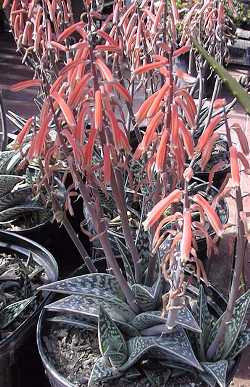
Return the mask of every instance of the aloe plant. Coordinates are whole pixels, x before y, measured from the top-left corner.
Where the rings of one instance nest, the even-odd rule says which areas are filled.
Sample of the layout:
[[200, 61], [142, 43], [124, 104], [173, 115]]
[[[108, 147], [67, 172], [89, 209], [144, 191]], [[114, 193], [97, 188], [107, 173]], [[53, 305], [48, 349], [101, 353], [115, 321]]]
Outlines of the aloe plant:
[[[141, 309], [139, 313], [135, 313], [125, 301], [118, 283], [113, 275], [97, 273], [99, 274], [89, 274], [60, 281], [49, 285], [43, 286], [39, 289], [68, 295], [67, 297], [60, 299], [45, 307], [50, 313], [50, 321], [68, 326], [74, 326], [80, 329], [87, 329], [89, 323], [98, 330], [100, 350], [100, 357], [93, 369], [89, 381], [90, 386], [113, 379], [125, 377], [130, 369], [136, 367], [135, 380], [140, 374], [140, 365], [145, 357], [153, 359], [157, 354], [157, 358], [162, 364], [162, 372], [166, 373], [168, 369], [168, 362], [171, 358], [171, 369], [181, 367], [184, 371], [189, 370], [194, 378], [198, 377], [212, 387], [217, 382], [221, 387], [226, 386], [226, 373], [230, 362], [250, 343], [250, 332], [241, 329], [246, 312], [250, 302], [250, 290], [236, 302], [233, 317], [230, 323], [231, 328], [230, 332], [221, 345], [219, 357], [209, 361], [205, 354], [208, 347], [217, 331], [223, 316], [216, 317], [208, 304], [206, 294], [201, 284], [197, 298], [187, 291], [186, 306], [180, 310], [177, 318], [175, 331], [166, 332], [167, 313], [163, 316], [159, 308], [163, 292], [162, 283], [159, 279], [151, 288], [140, 284], [140, 294], [136, 285], [131, 285], [136, 298], [140, 303]], [[169, 382], [171, 382], [171, 373], [169, 373]]]

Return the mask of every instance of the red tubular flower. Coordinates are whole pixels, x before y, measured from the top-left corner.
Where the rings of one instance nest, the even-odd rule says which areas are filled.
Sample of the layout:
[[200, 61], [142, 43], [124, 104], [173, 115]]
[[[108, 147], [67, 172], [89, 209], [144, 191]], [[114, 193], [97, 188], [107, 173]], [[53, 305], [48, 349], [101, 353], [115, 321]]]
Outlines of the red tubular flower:
[[83, 154], [84, 160], [84, 167], [88, 167], [91, 165], [93, 154], [94, 146], [97, 133], [97, 130], [94, 128], [92, 128], [90, 132], [87, 144], [84, 145], [84, 150]]
[[201, 166], [201, 170], [204, 171], [205, 168], [211, 157], [211, 154], [213, 150], [215, 144], [219, 137], [219, 133], [218, 132], [214, 132], [212, 136], [208, 139], [207, 143], [204, 147], [202, 151], [201, 161], [200, 166]]
[[164, 129], [162, 134], [161, 137], [160, 143], [157, 152], [156, 157], [156, 161], [155, 166], [156, 164], [156, 169], [158, 172], [162, 172], [164, 168], [164, 163], [166, 156], [168, 140], [169, 140], [169, 133], [167, 129]]
[[164, 115], [164, 113], [160, 111], [151, 119], [151, 120], [149, 124], [145, 133], [144, 134], [142, 142], [139, 145], [134, 155], [134, 156], [137, 160], [143, 152], [145, 152], [151, 143], [155, 134], [156, 129], [159, 124], [161, 121]]
[[59, 43], [67, 38], [72, 34], [77, 31], [78, 31], [78, 28], [83, 26], [83, 22], [81, 21], [70, 26], [63, 31], [59, 36], [57, 40]]
[[158, 92], [151, 105], [148, 111], [147, 116], [147, 117], [151, 117], [155, 115], [159, 109], [161, 102], [165, 96], [166, 95], [168, 94], [170, 88], [169, 84], [168, 80]]
[[117, 150], [123, 149], [129, 151], [130, 149], [130, 147], [128, 139], [126, 135], [122, 129], [120, 127], [116, 119], [115, 115], [111, 109], [107, 108], [107, 114], [109, 118], [112, 130], [114, 142], [115, 146]]
[[238, 139], [239, 140], [242, 151], [246, 156], [250, 153], [248, 141], [246, 136], [241, 127], [238, 123], [235, 123], [231, 125], [231, 129], [232, 129], [236, 132]]
[[151, 105], [158, 93], [158, 91], [156, 92], [150, 96], [143, 102], [138, 111], [135, 115], [136, 120], [138, 124], [142, 122], [146, 117], [149, 109], [150, 109]]
[[223, 117], [221, 116], [223, 115], [219, 115], [213, 118], [212, 118], [209, 124], [204, 131], [200, 137], [196, 148], [198, 152], [201, 152], [203, 148], [204, 147], [211, 136], [213, 132], [217, 126], [221, 121]]
[[185, 149], [188, 155], [189, 159], [192, 159], [194, 153], [194, 149], [193, 138], [190, 132], [183, 122], [182, 119], [179, 119], [179, 123], [181, 131], [181, 134]]
[[19, 133], [16, 138], [15, 144], [21, 145], [22, 144], [24, 139], [28, 133], [32, 125], [34, 118], [35, 117], [32, 117], [28, 119], [23, 127]]
[[232, 180], [234, 187], [239, 187], [240, 185], [240, 173], [238, 161], [238, 153], [236, 148], [234, 145], [230, 147], [230, 156], [231, 168], [231, 172]]
[[56, 102], [59, 106], [64, 116], [66, 121], [70, 128], [74, 128], [76, 127], [76, 123], [73, 112], [61, 96], [55, 92], [52, 95]]
[[218, 215], [214, 209], [215, 208], [212, 208], [208, 202], [204, 197], [199, 194], [197, 194], [192, 198], [195, 203], [196, 203], [203, 209], [211, 225], [219, 237], [220, 236], [223, 234], [223, 226], [220, 220]]
[[101, 91], [99, 90], [98, 89], [95, 93], [95, 127], [97, 130], [101, 130], [102, 129], [103, 121], [103, 115], [102, 104], [102, 100]]
[[168, 60], [166, 59], [161, 61], [149, 63], [139, 67], [138, 68], [134, 70], [134, 74], [138, 75], [161, 67], [167, 64], [168, 64]]
[[244, 168], [244, 172], [247, 174], [250, 174], [250, 166], [249, 162], [243, 153], [239, 152], [237, 152], [238, 159], [242, 164]]
[[35, 79], [31, 80], [25, 81], [18, 82], [18, 83], [13, 85], [9, 87], [9, 90], [13, 92], [21, 91], [28, 88], [33, 87], [37, 87], [41, 86], [42, 83], [41, 80]]
[[95, 63], [103, 77], [105, 79], [110, 82], [114, 81], [113, 80], [113, 77], [111, 72], [110, 70], [103, 61], [102, 59], [98, 58], [97, 58]]
[[224, 98], [222, 99], [216, 99], [213, 104], [213, 108], [215, 109], [219, 109], [223, 108], [226, 104], [226, 100]]
[[193, 175], [193, 169], [190, 167], [189, 167], [185, 169], [183, 175], [184, 179], [188, 182], [192, 179]]
[[155, 224], [159, 219], [164, 211], [173, 203], [181, 201], [182, 193], [179, 189], [177, 189], [172, 192], [165, 198], [159, 201], [149, 213], [146, 220], [144, 222], [144, 226], [145, 230], [147, 230]]

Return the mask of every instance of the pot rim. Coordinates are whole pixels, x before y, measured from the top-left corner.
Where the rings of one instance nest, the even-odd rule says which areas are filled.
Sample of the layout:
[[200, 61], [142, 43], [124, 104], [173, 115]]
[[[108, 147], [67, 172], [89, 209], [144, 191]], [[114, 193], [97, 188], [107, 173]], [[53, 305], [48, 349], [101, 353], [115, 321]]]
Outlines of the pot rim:
[[[0, 248], [7, 249], [14, 251], [21, 254], [26, 254], [28, 257], [29, 251], [33, 252], [33, 258], [38, 264], [42, 265], [48, 276], [48, 279], [50, 282], [58, 280], [58, 266], [56, 261], [52, 254], [46, 249], [41, 245], [34, 241], [25, 237], [19, 235], [13, 232], [11, 232], [0, 230]], [[4, 351], [8, 351], [9, 347], [17, 340], [17, 341], [24, 337], [26, 332], [35, 319], [39, 314], [44, 305], [47, 304], [51, 297], [50, 295], [43, 295], [43, 299], [34, 312], [25, 320], [8, 336], [4, 339], [0, 341], [0, 345], [1, 355], [2, 355]]]
[[[40, 314], [37, 326], [37, 343], [39, 354], [41, 358], [44, 367], [47, 373], [53, 377], [56, 382], [60, 383], [60, 387], [75, 387], [75, 383], [74, 385], [58, 372], [47, 355], [42, 340], [42, 334], [43, 324], [46, 320], [46, 313], [49, 313], [44, 308]], [[227, 304], [227, 300], [226, 299], [219, 290], [217, 290], [214, 286], [210, 284], [207, 287], [201, 278], [201, 282], [203, 283], [205, 290], [211, 290], [214, 295], [221, 300], [222, 305], [223, 303], [223, 308], [220, 306], [209, 297], [208, 298], [209, 305], [213, 309], [215, 314], [219, 317], [219, 313], [223, 313], [223, 309], [225, 309]], [[197, 294], [198, 288], [192, 285], [188, 289], [192, 294]], [[228, 380], [230, 384], [234, 374], [233, 370], [228, 376]], [[238, 355], [240, 360], [241, 355]], [[237, 367], [234, 366], [233, 369]], [[99, 259], [102, 260], [103, 258]]]

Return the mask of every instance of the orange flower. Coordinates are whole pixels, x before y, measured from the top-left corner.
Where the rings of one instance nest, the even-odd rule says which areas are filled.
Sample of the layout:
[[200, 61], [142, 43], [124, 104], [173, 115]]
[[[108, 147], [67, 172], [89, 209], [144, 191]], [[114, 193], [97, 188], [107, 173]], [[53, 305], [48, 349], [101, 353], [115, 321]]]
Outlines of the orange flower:
[[76, 124], [74, 116], [72, 111], [70, 108], [61, 96], [55, 92], [52, 95], [52, 96], [55, 100], [59, 106], [64, 116], [66, 121], [70, 128], [75, 128], [76, 126]]
[[166, 59], [161, 61], [149, 63], [139, 67], [138, 68], [134, 70], [134, 74], [138, 75], [161, 67], [167, 64], [168, 62], [168, 60]]
[[193, 175], [193, 169], [190, 167], [189, 167], [185, 169], [183, 175], [184, 179], [188, 182], [192, 179]]
[[92, 128], [90, 132], [87, 144], [84, 145], [84, 149], [83, 153], [84, 159], [84, 168], [85, 166], [89, 167], [91, 165], [93, 153], [95, 141], [97, 133], [97, 130], [94, 128]]
[[145, 133], [144, 134], [142, 142], [139, 145], [135, 153], [134, 157], [136, 158], [140, 157], [140, 154], [146, 151], [149, 146], [151, 143], [155, 134], [156, 129], [159, 124], [161, 121], [164, 115], [164, 113], [160, 111], [151, 119], [151, 120], [149, 124]]
[[202, 151], [202, 155], [200, 164], [202, 172], [205, 168], [209, 160], [210, 160], [212, 151], [215, 144], [219, 137], [219, 133], [218, 132], [214, 132], [212, 136], [208, 139], [207, 143], [204, 147]]
[[101, 130], [102, 129], [103, 121], [103, 115], [102, 104], [102, 100], [101, 91], [99, 90], [98, 89], [95, 93], [95, 127], [97, 130]]
[[231, 125], [231, 129], [232, 129], [236, 132], [238, 139], [239, 140], [242, 151], [245, 155], [249, 155], [250, 149], [249, 151], [249, 146], [247, 138], [241, 127], [238, 123], [235, 123]]
[[152, 104], [149, 109], [147, 115], [147, 117], [151, 117], [156, 114], [159, 109], [162, 99], [164, 98], [166, 94], [168, 94], [170, 88], [168, 80], [158, 92], [152, 103]]
[[239, 187], [240, 185], [240, 173], [238, 161], [238, 154], [237, 150], [235, 146], [231, 146], [230, 149], [230, 156], [231, 168], [231, 172], [232, 180], [234, 187]]
[[179, 189], [177, 189], [172, 192], [165, 198], [159, 201], [149, 213], [146, 220], [144, 222], [144, 226], [145, 230], [147, 230], [151, 227], [158, 221], [162, 214], [172, 203], [181, 201], [182, 193]]
[[138, 111], [135, 115], [136, 120], [138, 124], [142, 122], [146, 117], [149, 109], [150, 109], [151, 105], [158, 93], [158, 91], [156, 92], [150, 96], [143, 102]]
[[187, 152], [189, 159], [192, 159], [194, 153], [194, 149], [193, 138], [190, 132], [181, 119], [178, 120], [180, 126], [182, 138], [186, 152]]
[[117, 82], [112, 82], [108, 83], [113, 86], [112, 87], [116, 90], [118, 94], [124, 98], [127, 102], [132, 103], [132, 98], [127, 89], [119, 83]]
[[24, 139], [28, 133], [32, 125], [34, 118], [35, 117], [32, 117], [28, 119], [23, 127], [19, 133], [16, 138], [15, 144], [21, 145]]
[[209, 124], [204, 131], [200, 137], [196, 148], [198, 152], [201, 152], [203, 148], [207, 143], [213, 132], [221, 121], [223, 117], [221, 116], [223, 115], [219, 115], [217, 116], [212, 118]]
[[95, 63], [102, 75], [107, 81], [111, 82], [113, 81], [113, 77], [111, 72], [109, 68], [107, 66], [103, 61], [102, 59], [98, 58], [97, 58]]
[[221, 222], [217, 213], [216, 212], [204, 197], [199, 194], [197, 194], [192, 198], [195, 203], [196, 203], [203, 209], [211, 225], [214, 229], [218, 236], [221, 236], [223, 233], [223, 226]]
[[216, 99], [214, 102], [213, 107], [214, 109], [218, 109], [222, 108], [226, 105], [226, 101], [223, 97], [223, 99]]
[[162, 172], [164, 168], [164, 163], [167, 150], [167, 146], [169, 138], [169, 133], [167, 129], [165, 128], [162, 133], [160, 143], [157, 151], [156, 158], [156, 169], [158, 172]]
[[241, 161], [242, 164], [244, 168], [244, 172], [247, 174], [250, 174], [250, 167], [249, 162], [243, 153], [239, 152], [237, 152], [237, 154], [239, 161]]
[[42, 86], [40, 85], [42, 84], [41, 80], [35, 79], [31, 80], [25, 81], [18, 82], [18, 83], [11, 86], [9, 88], [10, 91], [15, 92], [23, 90], [27, 88], [34, 87]]
[[98, 30], [97, 32], [96, 30], [96, 34], [100, 36], [104, 39], [109, 42], [110, 45], [114, 45], [115, 47], [116, 43], [115, 41], [109, 34], [102, 30]]
[[78, 22], [70, 26], [63, 31], [59, 36], [57, 40], [59, 42], [60, 42], [66, 39], [67, 38], [76, 31], [78, 31], [78, 27], [82, 27], [84, 25], [82, 21]]

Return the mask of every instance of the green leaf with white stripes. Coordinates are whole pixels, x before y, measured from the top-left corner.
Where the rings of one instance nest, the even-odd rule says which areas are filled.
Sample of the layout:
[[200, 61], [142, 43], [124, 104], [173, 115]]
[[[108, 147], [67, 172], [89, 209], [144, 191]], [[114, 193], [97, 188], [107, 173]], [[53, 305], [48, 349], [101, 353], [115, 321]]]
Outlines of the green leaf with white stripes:
[[222, 361], [214, 362], [207, 362], [201, 363], [204, 368], [209, 374], [215, 378], [220, 387], [226, 387], [226, 380], [228, 364], [228, 361], [224, 360], [220, 360]]
[[240, 333], [231, 351], [228, 356], [231, 359], [233, 359], [238, 355], [247, 347], [250, 345], [250, 329], [246, 329], [246, 330]]
[[117, 326], [115, 322], [111, 319], [109, 315], [101, 305], [100, 306], [98, 322], [98, 333], [99, 345], [102, 356], [108, 358], [112, 366], [117, 368], [121, 366], [126, 362], [128, 355], [127, 346], [123, 335]]
[[[217, 353], [216, 359], [226, 359], [230, 354], [235, 344], [239, 334], [247, 312], [250, 302], [250, 289], [245, 293], [236, 301], [231, 320], [226, 324], [225, 329], [224, 340]], [[221, 322], [223, 318], [224, 314], [216, 321], [216, 323], [211, 330], [207, 342], [208, 347], [215, 337], [218, 330]]]
[[90, 296], [103, 299], [108, 299], [112, 298], [113, 301], [124, 301], [125, 299], [122, 292], [118, 282], [114, 276], [104, 273], [93, 273], [66, 279], [42, 286], [38, 290], [43, 290], [60, 293], [67, 294], [87, 296]]

